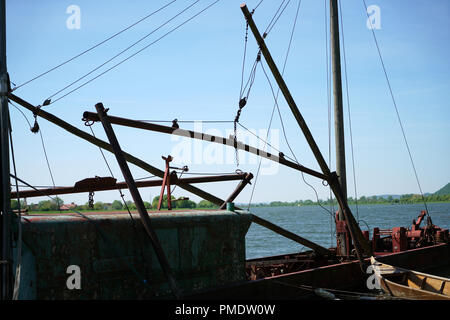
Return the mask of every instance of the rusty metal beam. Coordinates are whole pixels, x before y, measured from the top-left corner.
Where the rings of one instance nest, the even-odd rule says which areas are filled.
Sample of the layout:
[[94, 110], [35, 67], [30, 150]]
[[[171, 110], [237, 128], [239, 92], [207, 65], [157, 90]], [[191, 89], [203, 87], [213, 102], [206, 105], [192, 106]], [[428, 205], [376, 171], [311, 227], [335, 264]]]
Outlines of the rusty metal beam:
[[226, 208], [226, 204], [229, 202], [233, 202], [235, 199], [245, 187], [246, 185], [250, 183], [251, 179], [253, 178], [253, 174], [251, 173], [246, 173], [244, 178], [241, 182], [236, 188], [233, 192], [222, 205], [220, 208], [222, 210]]
[[[54, 115], [34, 106], [21, 98], [11, 93], [8, 93], [8, 98], [42, 118], [62, 128], [72, 134], [98, 147], [113, 153], [112, 147], [108, 143], [93, 136], [75, 127]], [[164, 176], [164, 171], [161, 170], [128, 153], [122, 151], [124, 156], [127, 161], [148, 172], [161, 178]], [[179, 187], [215, 204], [220, 206], [224, 200], [217, 197], [194, 186], [187, 184], [180, 184]]]
[[[96, 185], [79, 187], [66, 187], [50, 188], [34, 190], [23, 190], [19, 192], [20, 198], [26, 198], [56, 195], [78, 193], [115, 190], [128, 188], [128, 185], [124, 181], [113, 185], [100, 186]], [[177, 185], [201, 183], [217, 182], [241, 180], [246, 180], [246, 174], [229, 174], [231, 175], [208, 176], [185, 178], [179, 178], [171, 179], [171, 185]], [[162, 180], [146, 180], [144, 181], [136, 181], [135, 184], [137, 188], [162, 186]], [[15, 191], [10, 193], [12, 198], [19, 198]]]
[[[256, 155], [261, 157], [284, 165], [326, 181], [329, 179], [327, 175], [321, 173], [303, 166], [294, 162], [287, 160], [284, 158], [264, 151], [240, 142], [235, 142], [234, 139], [226, 138], [183, 129], [166, 126], [140, 121], [107, 115], [108, 120], [113, 124], [136, 128], [174, 135], [216, 143], [230, 146]], [[91, 121], [99, 121], [98, 114], [89, 111], [83, 113], [83, 119]]]
[[114, 152], [115, 156], [131, 194], [137, 209], [141, 218], [141, 221], [149, 237], [163, 271], [170, 285], [172, 292], [176, 298], [180, 298], [180, 290], [177, 285], [166, 256], [157, 235], [152, 226], [149, 216], [134, 180], [125, 158], [123, 154], [116, 136], [106, 116], [106, 112], [102, 103], [99, 103], [95, 106], [106, 134]]
[[[9, 92], [8, 98], [15, 102], [42, 118], [87, 141], [101, 148], [110, 152], [113, 152], [112, 147], [106, 142], [94, 137], [87, 133], [73, 126], [52, 114], [38, 108], [19, 97]], [[164, 171], [158, 169], [135, 157], [127, 153], [122, 151], [124, 156], [127, 161], [141, 168], [146, 171], [162, 178], [164, 175]], [[202, 190], [188, 184], [180, 184], [180, 187], [194, 194], [219, 206], [223, 204], [225, 201]], [[273, 224], [269, 222], [265, 223], [266, 220], [260, 218], [253, 221], [256, 223], [262, 222], [261, 226]], [[290, 233], [284, 233], [282, 228], [277, 226], [282, 231], [279, 234], [284, 236]], [[276, 228], [272, 228], [271, 230], [278, 233]]]

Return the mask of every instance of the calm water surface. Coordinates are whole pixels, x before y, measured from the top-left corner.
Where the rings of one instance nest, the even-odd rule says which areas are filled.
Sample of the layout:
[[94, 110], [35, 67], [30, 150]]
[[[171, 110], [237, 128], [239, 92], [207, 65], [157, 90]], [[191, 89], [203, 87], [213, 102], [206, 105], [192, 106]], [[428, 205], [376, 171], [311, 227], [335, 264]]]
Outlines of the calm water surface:
[[[334, 234], [334, 223], [331, 224], [330, 214], [319, 206], [304, 206], [302, 207], [271, 207], [251, 208], [251, 212], [307, 239], [326, 247], [336, 246]], [[395, 227], [409, 227], [424, 208], [424, 204], [400, 205], [388, 205], [358, 205], [360, 225], [362, 230], [370, 230], [370, 237], [375, 226], [384, 229]], [[246, 237], [246, 251], [247, 259], [296, 252], [308, 249], [265, 228], [252, 223]], [[450, 229], [450, 203], [432, 203], [427, 204], [430, 215], [434, 224], [443, 228]], [[357, 216], [355, 206], [350, 206], [355, 217]]]

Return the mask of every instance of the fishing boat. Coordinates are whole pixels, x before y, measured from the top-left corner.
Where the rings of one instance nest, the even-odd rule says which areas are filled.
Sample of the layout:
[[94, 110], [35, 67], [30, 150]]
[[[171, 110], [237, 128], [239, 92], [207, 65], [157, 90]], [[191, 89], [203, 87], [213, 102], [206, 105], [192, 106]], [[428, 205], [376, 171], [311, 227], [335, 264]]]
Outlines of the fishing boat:
[[[35, 105], [16, 95], [10, 85], [6, 65], [5, 0], [1, 0], [0, 17], [3, 21], [1, 54], [2, 104], [1, 130], [2, 164], [2, 299], [297, 299], [310, 297], [317, 288], [350, 288], [364, 284], [368, 276], [366, 269], [370, 264], [370, 257], [375, 256], [380, 262], [416, 270], [450, 265], [449, 231], [433, 224], [427, 210], [422, 211], [410, 228], [402, 227], [381, 230], [375, 227], [370, 240], [369, 230], [362, 231], [347, 202], [345, 183], [345, 149], [342, 143], [336, 144], [337, 171], [330, 169], [291, 94], [249, 10], [245, 4], [241, 5], [243, 16], [259, 47], [258, 61], [265, 60], [320, 167], [320, 172], [306, 167], [280, 153], [275, 155], [238, 141], [235, 137], [226, 138], [183, 129], [176, 120], [169, 126], [113, 116], [113, 112], [101, 103], [94, 104], [96, 112], [87, 111], [82, 114], [84, 124], [90, 126], [100, 122], [109, 141], [104, 141], [74, 126], [44, 109], [51, 101], [47, 100], [41, 105]], [[112, 125], [124, 126], [149, 131], [181, 136], [221, 144], [265, 158], [319, 179], [330, 187], [339, 205], [335, 216], [336, 230], [336, 247], [326, 248], [235, 205], [234, 200], [253, 178], [251, 172], [237, 172], [233, 174], [182, 178], [180, 174], [188, 168], [175, 168], [170, 164], [172, 156], [163, 157], [164, 171], [122, 150]], [[121, 170], [125, 182], [119, 182], [113, 177], [86, 177], [67, 187], [37, 188], [11, 172], [9, 161], [8, 106], [12, 101], [32, 113], [36, 120], [32, 130], [39, 132], [37, 121], [43, 119], [100, 148], [113, 154]], [[136, 212], [102, 212], [82, 213], [72, 209], [70, 213], [23, 215], [20, 209], [15, 213], [10, 210], [10, 199], [16, 199], [76, 193], [88, 193], [90, 199], [96, 191], [129, 189], [136, 207]], [[245, 234], [253, 222], [312, 250], [248, 260], [245, 255]], [[342, 95], [340, 68], [339, 18], [337, 0], [330, 0], [330, 13], [336, 117], [337, 140], [343, 142]], [[171, 211], [171, 186], [177, 186], [217, 205], [218, 210], [189, 210]], [[140, 187], [161, 187], [160, 201], [167, 191], [168, 211], [155, 210], [148, 211], [139, 192]], [[225, 200], [193, 185], [197, 183], [210, 183], [222, 181], [238, 181], [238, 185]], [[146, 181], [135, 181], [128, 164], [132, 164], [159, 178]], [[25, 190], [11, 190], [10, 178], [29, 187]], [[245, 104], [245, 99], [240, 99], [238, 115]]]
[[405, 269], [378, 262], [374, 257], [371, 257], [371, 262], [374, 267], [377, 280], [380, 286], [385, 293], [398, 298], [417, 300], [450, 300], [450, 279]]

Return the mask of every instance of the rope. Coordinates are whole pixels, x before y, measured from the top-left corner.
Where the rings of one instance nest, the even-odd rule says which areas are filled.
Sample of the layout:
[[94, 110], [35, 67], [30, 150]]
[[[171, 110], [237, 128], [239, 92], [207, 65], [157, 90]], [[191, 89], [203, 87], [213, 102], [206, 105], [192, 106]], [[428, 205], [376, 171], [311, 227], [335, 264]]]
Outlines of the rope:
[[11, 105], [20, 112], [25, 119], [28, 124], [30, 129], [32, 128], [31, 124], [27, 117], [21, 109], [13, 103], [12, 102], [8, 100], [9, 104]]
[[[294, 157], [295, 161], [298, 165], [302, 165], [299, 162], [288, 141], [285, 128], [281, 113], [279, 108], [273, 88], [273, 87], [267, 74], [264, 68], [263, 64], [261, 64], [261, 66], [268, 82], [271, 89], [272, 94], [276, 103], [276, 105], [282, 127], [284, 138], [288, 147], [291, 152], [292, 156]], [[316, 190], [312, 185], [307, 182], [304, 176], [304, 172], [301, 172], [302, 178], [305, 184], [309, 186], [314, 192], [316, 196], [317, 202], [317, 204], [329, 214], [334, 217], [333, 213], [331, 212], [326, 208], [320, 204], [320, 202], [317, 191]]]
[[[285, 154], [273, 146], [266, 140], [262, 139], [261, 137], [256, 134], [240, 123], [238, 123], [238, 125], [261, 141], [264, 142], [264, 147], [267, 145], [280, 154], [283, 154], [283, 157], [292, 161], [295, 162], [295, 159], [292, 159], [291, 157], [284, 155]], [[269, 129], [270, 131], [270, 126]], [[267, 135], [268, 137], [268, 134]]]
[[[133, 228], [137, 231], [135, 222], [127, 203], [126, 202], [124, 198], [124, 195], [121, 189], [118, 189], [119, 193], [123, 203], [126, 208], [132, 222]], [[100, 152], [105, 163], [112, 177], [114, 178], [114, 175], [108, 162], [102, 149], [102, 148], [99, 147]], [[96, 137], [94, 132], [92, 128], [92, 125], [88, 125], [88, 126], [90, 129], [93, 136], [94, 137]]]
[[267, 27], [263, 35], [263, 38], [266, 38], [267, 36], [273, 28], [278, 21], [281, 16], [289, 4], [291, 0], [288, 0], [288, 1], [276, 19], [275, 18], [275, 17], [281, 8], [281, 7], [285, 1], [286, 0], [283, 0], [275, 15]]
[[[243, 81], [241, 81], [241, 89], [238, 106], [238, 110], [234, 120], [234, 138], [235, 153], [236, 165], [239, 166], [239, 161], [237, 145], [237, 123], [239, 123], [240, 116], [243, 109], [247, 103], [251, 89], [255, 81], [256, 73], [257, 66], [261, 59], [261, 52], [259, 49], [257, 56], [253, 65], [248, 79], [246, 85], [242, 88]], [[247, 88], [247, 93], [244, 98], [243, 94]], [[244, 65], [242, 70], [244, 72]], [[243, 80], [243, 75], [241, 76], [242, 80]], [[247, 35], [246, 37], [246, 43], [247, 41]], [[243, 62], [245, 64], [245, 58]]]
[[[231, 123], [235, 121], [229, 120], [187, 120], [181, 121], [183, 120], [177, 120], [178, 123], [200, 123], [198, 122], [205, 123]], [[143, 122], [166, 123], [173, 123], [173, 120], [136, 120], [139, 121]]]
[[[288, 46], [286, 52], [282, 70], [282, 75], [284, 75], [285, 70], [287, 63], [291, 47], [295, 29], [297, 23], [301, 1], [302, 0], [299, 0], [294, 21], [291, 31]], [[275, 108], [277, 105], [277, 100], [279, 95], [280, 89], [281, 88], [278, 88], [277, 93], [275, 97], [274, 105], [272, 111], [270, 119], [267, 133], [266, 138], [264, 141], [264, 148], [267, 144], [268, 145], [273, 148], [267, 141], [270, 130], [272, 123], [275, 110]], [[262, 162], [262, 159], [260, 159], [258, 166], [257, 172], [253, 183], [253, 186], [250, 198], [248, 205], [248, 211], [250, 208], [253, 197], [260, 170]]]
[[[49, 172], [52, 182], [53, 188], [56, 188], [55, 183], [53, 175], [47, 154], [43, 137], [42, 133], [42, 129], [40, 127], [39, 132], [42, 146], [46, 161]], [[58, 207], [58, 211], [61, 213], [59, 198], [60, 197], [56, 197], [56, 202]]]
[[[396, 113], [397, 117], [401, 130], [407, 150], [411, 164], [413, 169], [417, 184], [421, 194], [422, 200], [424, 204], [426, 213], [430, 217], [427, 205], [421, 186], [416, 169], [414, 163], [410, 149], [403, 126], [397, 106], [396, 102], [390, 82], [386, 69], [379, 45], [373, 28], [371, 28], [372, 33], [381, 63], [382, 67], [386, 80]], [[368, 19], [370, 19], [369, 15], [367, 11], [367, 6], [365, 0], [362, 0], [365, 8]]]
[[257, 9], [264, 0], [261, 0], [255, 7], [253, 10], [254, 11]]
[[37, 79], [51, 72], [72, 61], [94, 49], [114, 38], [122, 33], [135, 26], [141, 22], [147, 19], [158, 12], [164, 9], [175, 2], [177, 0], [174, 0], [169, 3], [165, 5], [153, 12], [142, 18], [136, 22], [132, 24], [118, 32], [104, 40], [100, 42], [78, 54], [67, 60], [48, 70], [23, 83], [19, 85], [12, 84], [15, 86], [12, 90], [13, 91], [32, 82]]
[[189, 9], [201, 0], [198, 0], [188, 6], [180, 12], [162, 24], [158, 27], [154, 29], [126, 48], [106, 61], [71, 83], [63, 88], [54, 93], [45, 100], [49, 100], [56, 95], [75, 84], [94, 72], [110, 62], [130, 49], [141, 42], [161, 28], [180, 15]]
[[[126, 58], [120, 61], [111, 67], [102, 72], [96, 76], [83, 83], [77, 87], [53, 101], [48, 104], [53, 104], [58, 101], [62, 99], [72, 93], [80, 89], [86, 85], [102, 76], [117, 67], [135, 56], [148, 48], [161, 40], [167, 36], [171, 33], [175, 31], [185, 24], [192, 20], [205, 11], [221, 0], [217, 0], [212, 3], [202, 10], [186, 20], [163, 35], [154, 41], [140, 49]], [[86, 76], [86, 75], [79, 79], [73, 83], [77, 82]], [[200, 0], [197, 0], [194, 4], [198, 2]], [[92, 71], [87, 74], [93, 73]], [[71, 83], [68, 87], [72, 85]]]

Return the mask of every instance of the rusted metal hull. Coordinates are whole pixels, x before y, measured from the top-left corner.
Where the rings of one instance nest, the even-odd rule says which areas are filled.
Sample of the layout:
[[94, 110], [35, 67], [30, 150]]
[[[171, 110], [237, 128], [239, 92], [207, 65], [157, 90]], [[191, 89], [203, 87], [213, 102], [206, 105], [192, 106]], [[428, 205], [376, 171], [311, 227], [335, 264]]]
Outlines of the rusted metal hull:
[[[133, 214], [135, 226], [127, 213], [99, 213], [81, 216], [74, 214], [28, 216], [23, 218], [23, 248], [20, 290], [20, 299], [169, 299], [174, 298], [151, 244], [146, 236], [137, 214]], [[249, 215], [213, 210], [209, 211], [163, 212], [149, 214], [153, 225], [177, 282], [184, 293], [245, 280], [245, 235], [251, 223]], [[81, 289], [68, 288], [67, 283], [71, 274], [67, 273], [68, 267], [73, 265], [80, 267]]]
[[[247, 281], [212, 290], [203, 291], [189, 297], [192, 299], [234, 299], [251, 300], [268, 299], [272, 300], [301, 299], [315, 298], [314, 294], [309, 290], [304, 287], [339, 289], [351, 289], [353, 288], [364, 289], [368, 278], [370, 274], [363, 273], [360, 268], [358, 261], [352, 261], [350, 262], [336, 263], [312, 268], [296, 272], [271, 276], [265, 278], [252, 281]], [[382, 262], [406, 268], [424, 271], [431, 269], [450, 265], [450, 244], [440, 244], [438, 245], [396, 253], [388, 254], [382, 256], [376, 259]], [[286, 255], [264, 258], [267, 260], [286, 259]], [[369, 259], [365, 259], [368, 265], [370, 263]]]
[[[249, 260], [245, 260], [245, 235], [252, 221], [251, 214], [242, 212], [236, 213], [220, 210], [197, 211], [155, 212], [149, 214], [175, 276], [182, 289], [182, 297], [186, 299], [293, 299], [316, 298], [305, 286], [313, 288], [346, 289], [364, 286], [370, 275], [362, 271], [358, 260], [339, 262], [334, 255], [321, 256], [311, 251], [299, 254], [282, 255]], [[24, 245], [22, 260], [21, 299], [173, 299], [171, 292], [151, 245], [147, 241], [138, 215], [134, 214], [135, 226], [128, 215], [123, 213], [96, 213], [83, 216], [76, 214], [40, 215], [23, 217]], [[381, 262], [412, 270], [424, 271], [450, 265], [450, 244], [441, 244], [395, 253], [383, 253], [376, 259]], [[72, 264], [81, 268], [81, 290], [67, 288], [67, 282], [69, 275], [66, 270]], [[334, 247], [329, 252], [336, 252]]]

